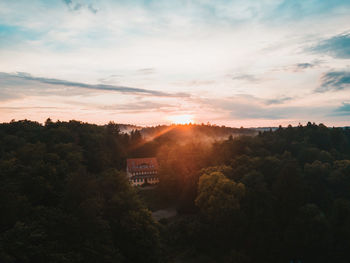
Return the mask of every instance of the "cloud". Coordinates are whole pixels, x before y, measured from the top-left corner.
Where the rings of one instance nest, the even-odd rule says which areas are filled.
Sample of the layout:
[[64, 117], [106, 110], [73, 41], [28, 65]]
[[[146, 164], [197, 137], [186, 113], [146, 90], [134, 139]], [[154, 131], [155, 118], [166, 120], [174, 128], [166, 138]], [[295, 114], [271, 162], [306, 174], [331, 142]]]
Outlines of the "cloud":
[[70, 9], [76, 11], [80, 9], [81, 9], [82, 5], [83, 4], [77, 3], [73, 3], [73, 1], [71, 0], [63, 0], [63, 1], [69, 8]]
[[64, 3], [67, 3], [65, 4], [69, 6], [73, 4], [72, 0], [63, 0]]
[[98, 11], [97, 7], [96, 9], [91, 3], [90, 5], [89, 3], [88, 8], [92, 13], [96, 14]]
[[142, 69], [138, 69], [137, 72], [138, 74], [145, 75], [149, 75], [155, 73], [155, 69], [153, 68], [140, 68]]
[[256, 82], [260, 80], [259, 78], [254, 75], [250, 74], [236, 74], [234, 75], [230, 75], [231, 79], [234, 80], [242, 80], [252, 82]]
[[[218, 113], [226, 119], [237, 120], [241, 121], [252, 120], [260, 121], [267, 120], [274, 123], [282, 122], [288, 120], [294, 123], [297, 123], [301, 121], [316, 120], [320, 122], [325, 121], [328, 117], [332, 117], [332, 119], [327, 119], [334, 121], [334, 116], [341, 116], [350, 115], [350, 103], [339, 110], [337, 114], [329, 115], [335, 110], [335, 106], [330, 104], [301, 104], [297, 105], [292, 103], [284, 104], [284, 102], [299, 99], [295, 97], [282, 97], [274, 99], [265, 99], [245, 94], [241, 94], [230, 98], [209, 99], [207, 98], [197, 102], [208, 111], [210, 110], [213, 112]], [[348, 110], [347, 114], [345, 114], [345, 110]], [[255, 126], [254, 122], [251, 125]], [[341, 115], [339, 113], [341, 109]]]
[[345, 0], [334, 0], [330, 1], [318, 0], [307, 1], [303, 0], [278, 0], [269, 2], [274, 3], [271, 7], [271, 10], [265, 10], [265, 14], [264, 19], [268, 22], [280, 23], [292, 21], [298, 22], [302, 20], [315, 19], [321, 19], [328, 18], [327, 15], [331, 14], [334, 16], [342, 14], [343, 13], [338, 11], [341, 10], [345, 13], [349, 10], [349, 1]]
[[324, 62], [323, 60], [315, 59], [309, 62], [302, 62], [285, 66], [283, 66], [274, 70], [275, 71], [296, 72], [303, 72], [309, 69], [314, 69], [319, 67]]
[[68, 7], [71, 11], [77, 11], [82, 9], [85, 8], [94, 14], [96, 14], [98, 11], [97, 7], [96, 9], [92, 4], [87, 5], [87, 6], [81, 3], [77, 2], [76, 3], [71, 0], [63, 0], [63, 1]]
[[265, 104], [267, 105], [276, 104], [283, 104], [285, 102], [293, 100], [295, 98], [289, 97], [281, 97], [279, 98], [269, 99], [265, 100]]
[[308, 63], [299, 63], [295, 66], [298, 68], [303, 69], [310, 68], [314, 67], [314, 64]]
[[178, 82], [174, 82], [175, 85], [188, 86], [192, 87], [205, 86], [209, 86], [214, 84], [217, 82], [214, 80], [198, 79], [194, 79], [194, 80]]
[[106, 77], [100, 78], [99, 77], [98, 81], [105, 84], [113, 83], [116, 84], [114, 83], [119, 83], [121, 78], [124, 76], [120, 74], [112, 74]]
[[108, 105], [100, 107], [101, 109], [106, 110], [115, 110], [119, 112], [128, 113], [141, 113], [146, 111], [163, 112], [168, 112], [178, 109], [177, 105], [173, 105], [162, 103], [155, 102], [151, 101], [146, 101], [140, 100], [142, 101], [136, 101], [132, 103], [110, 105]]
[[0, 109], [7, 110], [20, 110], [18, 111], [27, 110], [31, 110], [35, 109], [34, 110], [38, 109], [51, 110], [55, 109], [59, 110], [62, 108], [58, 107], [44, 106], [38, 106], [30, 107], [26, 106], [10, 107], [12, 106], [8, 107], [7, 106], [5, 107], [0, 106]]
[[333, 113], [332, 115], [335, 116], [350, 116], [350, 102], [343, 102], [342, 106], [338, 107]]
[[243, 120], [246, 119], [265, 119], [276, 120], [280, 119], [287, 118], [294, 115], [303, 114], [306, 109], [305, 107], [286, 106], [282, 105], [285, 102], [294, 99], [290, 97], [284, 97], [272, 99], [264, 99], [245, 94], [241, 94], [230, 98], [222, 99], [203, 99], [199, 102], [205, 107], [211, 108], [215, 111], [222, 111], [226, 112], [229, 116], [231, 118]]
[[338, 35], [322, 41], [315, 46], [309, 49], [311, 50], [311, 51], [319, 53], [324, 53], [336, 58], [345, 59], [349, 59], [350, 57], [350, 33], [343, 33], [345, 34]]
[[[51, 78], [35, 77], [27, 73], [19, 72], [16, 74], [12, 74], [0, 72], [0, 84], [4, 84], [12, 86], [25, 86], [25, 85], [38, 83], [43, 84], [47, 84], [54, 87], [60, 87], [79, 88], [92, 90], [99, 91], [109, 91], [122, 93], [126, 94], [143, 95], [147, 96], [164, 97], [187, 97], [191, 96], [187, 93], [168, 93], [160, 91], [137, 88], [123, 86], [100, 84], [88, 84], [79, 82], [75, 82]], [[11, 97], [11, 92], [7, 89], [6, 97]], [[16, 91], [13, 91], [12, 97], [16, 96]], [[57, 92], [57, 90], [53, 90], [53, 93]]]
[[324, 73], [321, 78], [322, 83], [320, 87], [316, 89], [316, 92], [323, 93], [323, 92], [344, 90], [345, 89], [350, 88], [350, 72], [348, 71], [333, 71], [325, 73]]
[[118, 74], [112, 74], [105, 77], [99, 78], [98, 81], [104, 84], [115, 84], [121, 82], [122, 80], [136, 78], [140, 78], [144, 77], [145, 78], [155, 74], [156, 72], [155, 68], [139, 68], [141, 69], [131, 70], [120, 70]]

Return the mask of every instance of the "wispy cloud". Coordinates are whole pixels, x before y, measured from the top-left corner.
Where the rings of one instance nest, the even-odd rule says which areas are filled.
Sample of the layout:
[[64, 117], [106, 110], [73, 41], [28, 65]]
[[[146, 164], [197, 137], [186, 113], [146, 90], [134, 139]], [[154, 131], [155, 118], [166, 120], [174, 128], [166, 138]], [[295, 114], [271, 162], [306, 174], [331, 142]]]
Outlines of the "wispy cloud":
[[40, 109], [47, 110], [54, 110], [52, 109], [58, 110], [62, 108], [58, 107], [42, 106], [36, 106], [32, 107], [24, 106], [13, 107], [9, 106], [4, 107], [0, 106], [0, 109], [7, 110], [31, 110], [35, 109], [34, 110], [38, 109], [42, 110]]
[[[269, 104], [269, 100], [265, 100], [263, 99], [245, 95], [241, 95], [225, 99], [201, 100], [205, 107], [209, 107], [216, 111], [223, 111], [231, 118], [239, 120], [251, 119], [262, 120], [266, 119], [270, 120], [297, 119], [301, 120], [318, 119], [329, 114], [335, 107], [330, 106], [308, 105], [298, 106], [291, 104], [275, 103]], [[285, 101], [292, 100], [292, 98], [280, 98], [282, 102], [285, 99]], [[275, 102], [279, 102], [277, 98]]]
[[336, 58], [345, 59], [346, 59], [350, 58], [350, 33], [345, 33], [343, 34], [334, 36], [328, 39], [322, 41], [313, 47], [308, 50], [310, 50], [314, 52], [327, 54]]
[[178, 107], [178, 105], [174, 104], [173, 105], [169, 104], [156, 102], [152, 101], [139, 100], [132, 103], [108, 105], [101, 106], [100, 108], [106, 110], [111, 110], [120, 112], [125, 113], [138, 113], [147, 111], [156, 112], [170, 112], [176, 110]]
[[111, 85], [101, 84], [88, 84], [79, 82], [75, 82], [64, 80], [49, 78], [35, 77], [27, 73], [19, 72], [15, 74], [11, 74], [2, 72], [0, 72], [0, 80], [4, 81], [6, 80], [8, 84], [16, 84], [16, 81], [20, 80], [25, 81], [32, 82], [36, 82], [44, 84], [49, 84], [54, 86], [73, 87], [99, 91], [111, 91], [129, 94], [139, 94], [160, 97], [189, 97], [190, 95], [186, 93], [169, 93], [160, 91], [137, 88], [122, 86]]
[[233, 80], [240, 80], [252, 82], [256, 82], [260, 80], [260, 78], [255, 75], [251, 74], [233, 74], [228, 76]]
[[337, 91], [346, 89], [350, 88], [350, 72], [348, 71], [332, 71], [330, 72], [324, 73], [321, 78], [322, 83], [320, 87], [316, 89], [316, 92], [323, 93], [323, 92], [332, 91]]
[[332, 115], [337, 116], [350, 116], [350, 102], [343, 102], [342, 106], [341, 106], [334, 110], [334, 111]]
[[290, 65], [284, 66], [280, 68], [274, 69], [275, 72], [281, 72], [283, 71], [288, 72], [299, 73], [304, 72], [311, 69], [318, 69], [324, 62], [323, 60], [317, 59], [313, 59], [312, 61], [306, 62], [301, 62]]
[[76, 2], [72, 0], [63, 0], [63, 2], [67, 5], [70, 10], [75, 11], [82, 10], [80, 9], [85, 8], [91, 12], [95, 14], [98, 12], [98, 9], [93, 6], [95, 5], [91, 4], [85, 5], [79, 2]]
[[293, 116], [304, 114], [308, 111], [308, 107], [300, 107], [272, 104], [270, 104], [265, 100], [251, 96], [241, 95], [225, 99], [203, 100], [203, 102], [207, 107], [211, 107], [217, 111], [220, 110], [225, 112], [232, 118], [240, 120], [249, 119], [264, 119], [275, 120], [289, 118]]
[[98, 11], [97, 7], [96, 9], [91, 3], [90, 5], [89, 3], [88, 8], [92, 13], [96, 14]]
[[138, 73], [142, 75], [147, 75], [155, 73], [155, 69], [153, 68], [140, 68], [142, 69], [138, 69], [137, 72]]
[[76, 11], [82, 8], [82, 4], [78, 3], [73, 3], [73, 1], [71, 0], [63, 0], [64, 3], [72, 10]]
[[310, 68], [314, 67], [314, 64], [308, 63], [300, 63], [296, 64], [296, 67], [302, 69]]
[[289, 97], [281, 97], [277, 98], [269, 99], [265, 100], [265, 104], [269, 105], [276, 104], [282, 104], [289, 101], [293, 100], [295, 98]]

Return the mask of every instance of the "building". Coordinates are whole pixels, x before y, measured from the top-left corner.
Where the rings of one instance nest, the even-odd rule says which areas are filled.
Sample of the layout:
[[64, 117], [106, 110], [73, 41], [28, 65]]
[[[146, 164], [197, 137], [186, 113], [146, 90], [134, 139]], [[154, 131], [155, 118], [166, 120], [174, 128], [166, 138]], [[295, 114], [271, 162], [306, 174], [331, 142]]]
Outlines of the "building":
[[153, 158], [137, 158], [127, 159], [127, 167], [126, 169], [129, 180], [130, 181], [132, 185], [137, 186], [141, 185], [147, 182], [149, 184], [155, 184], [159, 182], [158, 173], [158, 163], [156, 158], [152, 157]]

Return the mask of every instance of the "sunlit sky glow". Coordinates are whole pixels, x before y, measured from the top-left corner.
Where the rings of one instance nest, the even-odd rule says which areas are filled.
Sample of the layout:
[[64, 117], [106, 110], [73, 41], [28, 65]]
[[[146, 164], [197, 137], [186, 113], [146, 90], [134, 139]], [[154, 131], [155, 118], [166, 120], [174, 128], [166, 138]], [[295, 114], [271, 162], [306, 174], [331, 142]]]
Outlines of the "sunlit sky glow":
[[240, 127], [271, 126], [304, 123], [308, 121], [321, 122], [331, 126], [350, 125], [350, 0], [263, 0], [257, 1], [191, 0], [124, 0], [117, 1], [107, 0], [98, 1], [70, 0], [22, 0], [12, 1], [1, 0], [0, 5], [0, 122], [27, 118], [43, 122], [47, 118], [65, 120], [73, 119], [102, 124], [111, 121], [147, 125], [170, 123], [184, 116], [190, 121]]

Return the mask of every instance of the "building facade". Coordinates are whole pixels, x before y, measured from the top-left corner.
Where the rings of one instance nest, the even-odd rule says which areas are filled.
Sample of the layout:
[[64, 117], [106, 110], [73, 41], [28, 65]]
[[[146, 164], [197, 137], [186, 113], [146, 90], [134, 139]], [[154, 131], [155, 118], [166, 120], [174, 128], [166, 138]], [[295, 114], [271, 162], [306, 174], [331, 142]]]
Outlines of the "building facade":
[[156, 158], [152, 157], [153, 158], [137, 158], [127, 159], [127, 166], [126, 170], [129, 180], [130, 181], [132, 185], [137, 186], [141, 185], [145, 183], [152, 184], [156, 184], [159, 182], [158, 171], [158, 163]]

